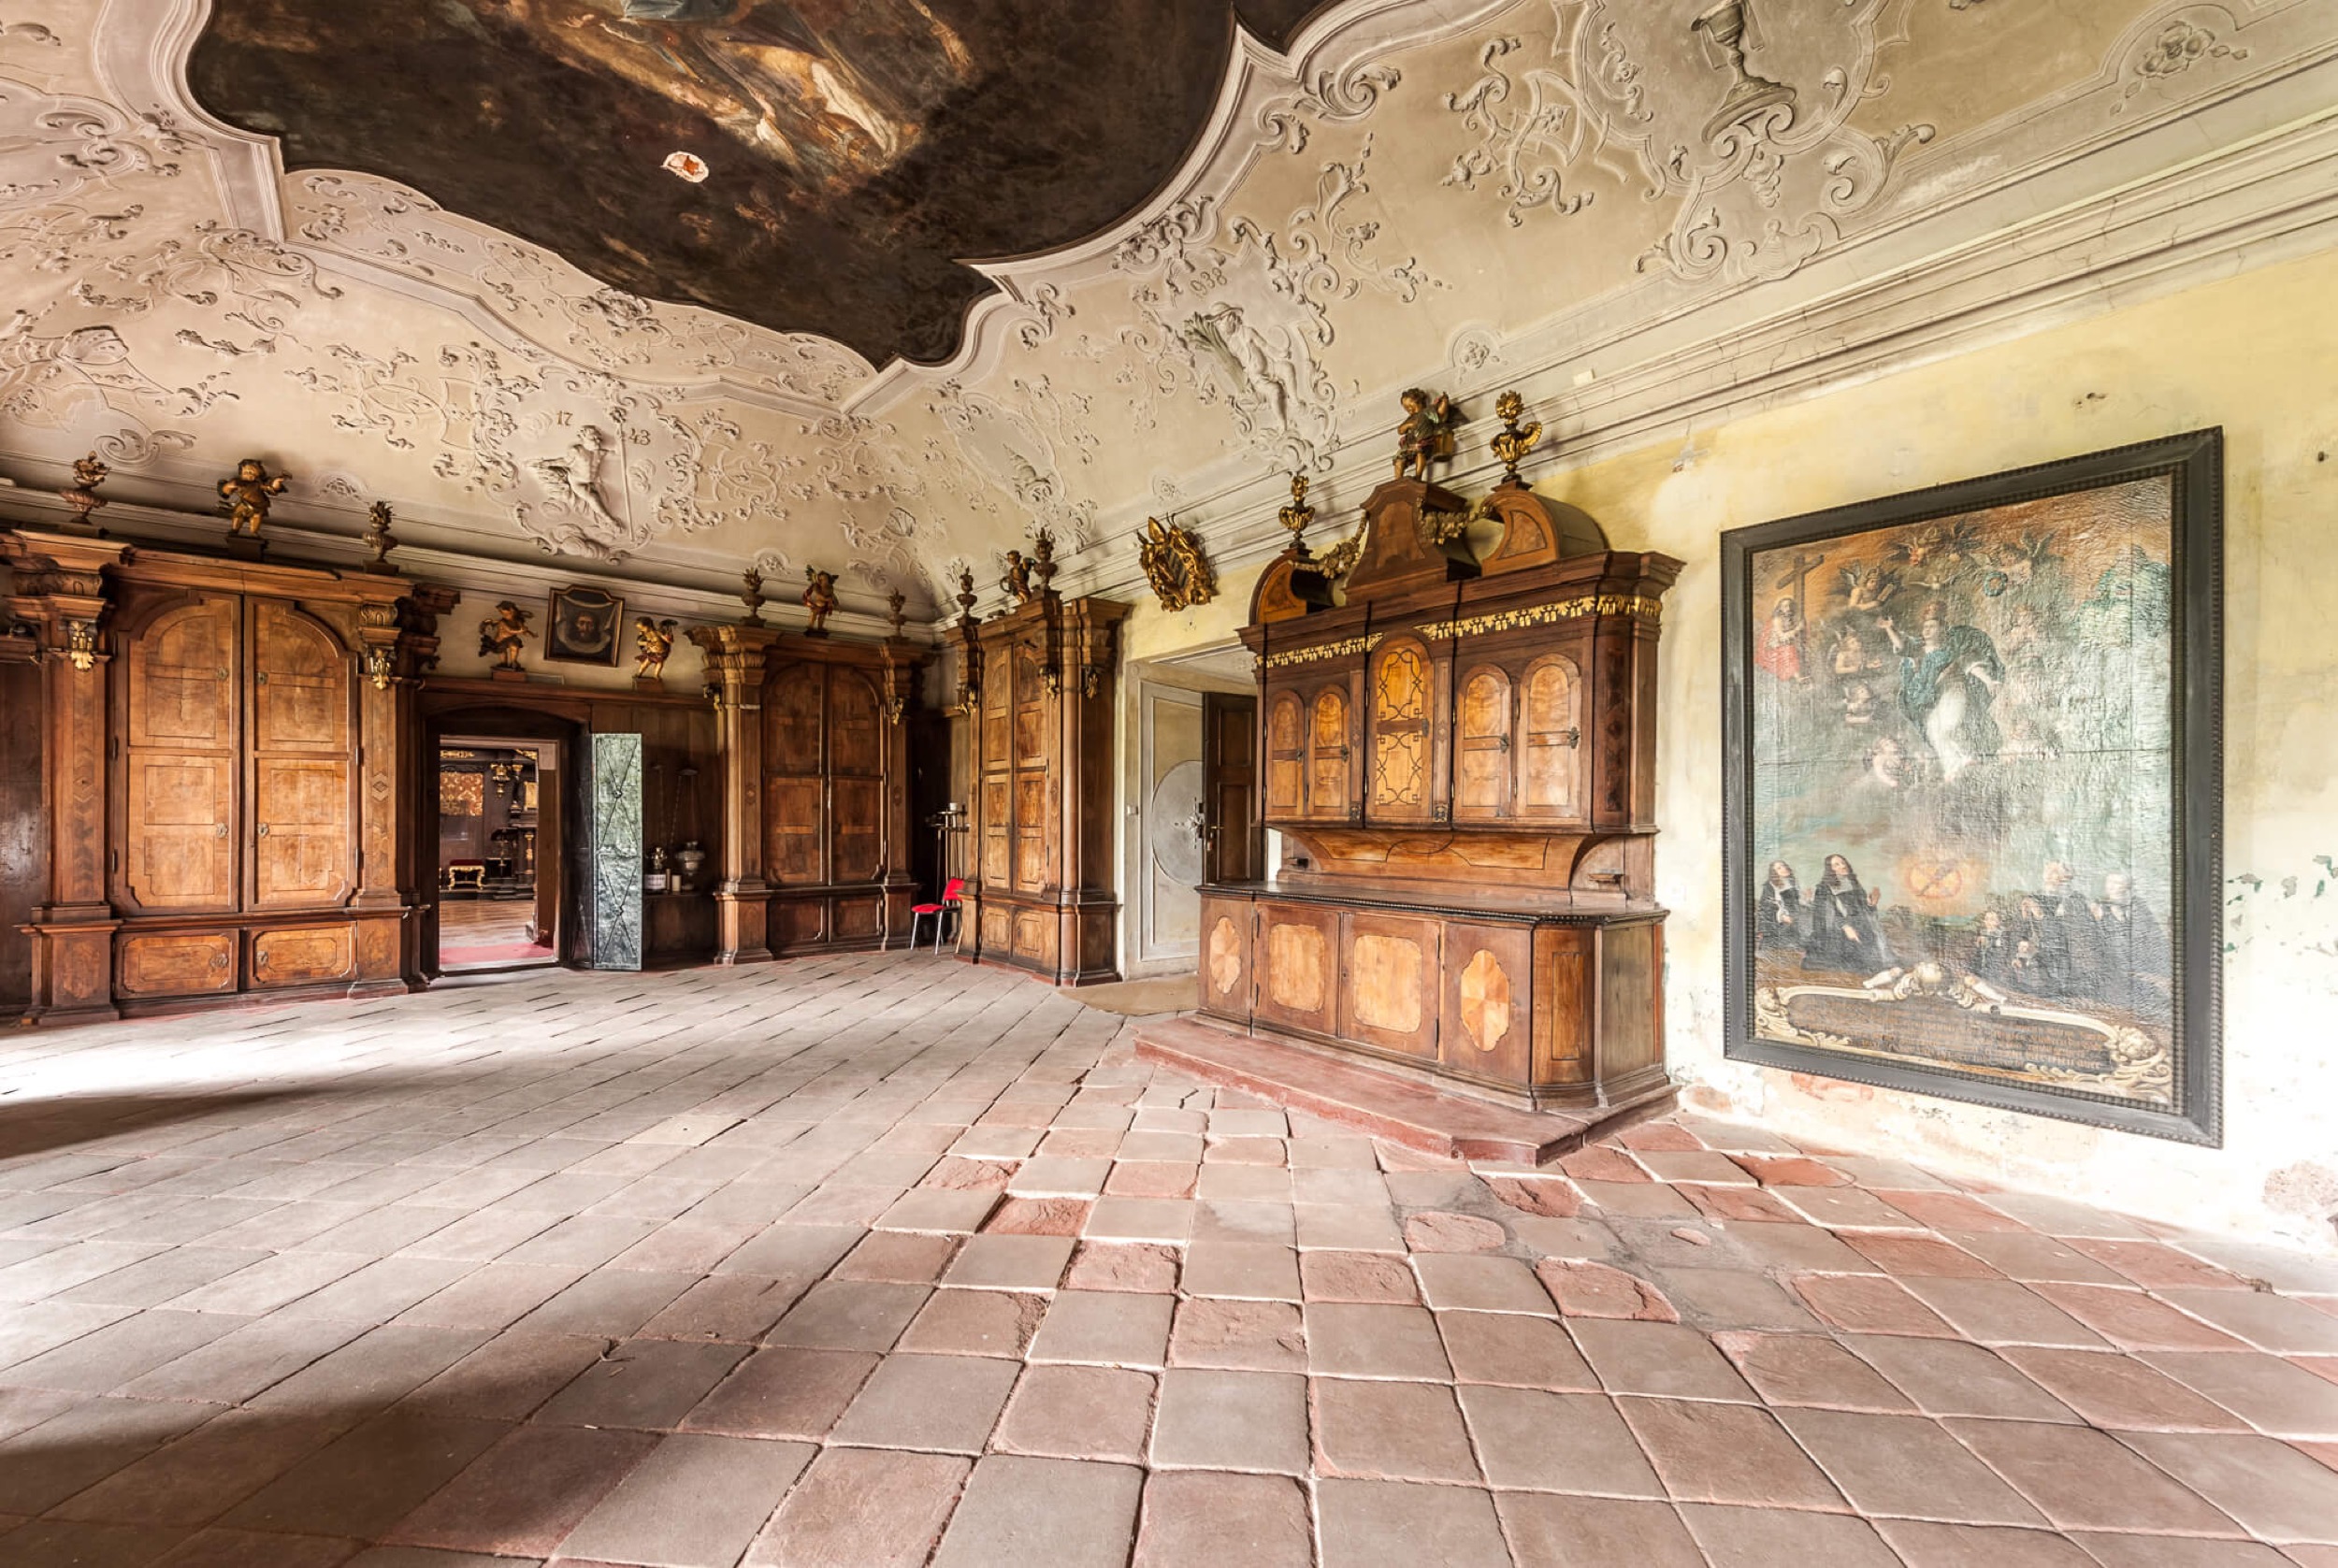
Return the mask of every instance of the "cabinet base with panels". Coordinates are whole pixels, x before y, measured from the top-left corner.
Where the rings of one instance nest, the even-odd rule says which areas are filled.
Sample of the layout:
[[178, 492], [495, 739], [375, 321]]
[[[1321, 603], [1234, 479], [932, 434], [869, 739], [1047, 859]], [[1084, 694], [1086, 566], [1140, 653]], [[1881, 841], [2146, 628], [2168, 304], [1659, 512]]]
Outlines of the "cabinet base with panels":
[[877, 948], [907, 933], [910, 906], [916, 901], [916, 890], [904, 870], [881, 883], [834, 885], [786, 886], [770, 895], [767, 920], [768, 943], [775, 957], [786, 957], [811, 949], [847, 951]]
[[123, 1016], [182, 1010], [197, 1005], [402, 993], [414, 987], [401, 971], [403, 913], [327, 915], [225, 923], [211, 918], [126, 921], [116, 933], [113, 985]]
[[1538, 909], [1496, 898], [1316, 888], [1264, 883], [1204, 885], [1202, 893], [1201, 1013], [1240, 1031], [1333, 1045], [1408, 1073], [1525, 1108], [1579, 1108], [1627, 1102], [1665, 1087], [1661, 981], [1664, 910], [1652, 907]]

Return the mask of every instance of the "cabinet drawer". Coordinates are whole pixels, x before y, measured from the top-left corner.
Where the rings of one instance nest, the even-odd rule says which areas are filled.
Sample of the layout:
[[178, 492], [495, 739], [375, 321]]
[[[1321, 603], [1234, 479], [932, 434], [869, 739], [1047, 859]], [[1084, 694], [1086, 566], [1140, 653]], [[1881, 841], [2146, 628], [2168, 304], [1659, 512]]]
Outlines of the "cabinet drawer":
[[253, 938], [251, 984], [254, 990], [354, 978], [355, 965], [354, 926], [339, 925], [263, 930]]
[[234, 931], [129, 934], [121, 939], [118, 964], [120, 991], [131, 997], [196, 996], [233, 992], [237, 986]]

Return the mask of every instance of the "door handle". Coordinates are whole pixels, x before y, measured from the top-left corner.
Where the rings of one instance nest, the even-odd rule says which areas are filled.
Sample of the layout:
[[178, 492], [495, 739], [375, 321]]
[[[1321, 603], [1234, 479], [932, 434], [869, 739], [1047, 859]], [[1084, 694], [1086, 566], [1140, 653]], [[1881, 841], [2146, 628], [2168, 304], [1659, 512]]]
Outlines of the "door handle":
[[269, 825], [263, 823], [257, 827], [257, 836], [263, 838], [269, 835]]
[[224, 823], [217, 823], [214, 828], [214, 837], [220, 839], [224, 839], [228, 833], [228, 827]]

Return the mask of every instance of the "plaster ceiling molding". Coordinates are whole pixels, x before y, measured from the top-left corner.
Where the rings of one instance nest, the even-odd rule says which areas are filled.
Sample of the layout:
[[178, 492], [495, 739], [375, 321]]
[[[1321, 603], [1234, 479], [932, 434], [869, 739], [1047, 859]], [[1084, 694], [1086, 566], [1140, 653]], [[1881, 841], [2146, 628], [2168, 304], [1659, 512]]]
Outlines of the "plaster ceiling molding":
[[[1032, 302], [1050, 285], [1061, 298], [1117, 271], [1121, 249], [1148, 231], [1218, 207], [1241, 185], [1263, 156], [1306, 150], [1306, 120], [1327, 123], [1361, 122], [1381, 108], [1402, 79], [1388, 57], [1465, 33], [1531, 0], [1347, 0], [1327, 6], [1300, 28], [1286, 50], [1277, 50], [1238, 25], [1232, 58], [1207, 122], [1174, 176], [1146, 203], [1121, 222], [1076, 243], [1011, 259], [968, 263], [1002, 291], [970, 310], [957, 353], [935, 365], [888, 362], [845, 399], [855, 411], [880, 412], [941, 381], [982, 382], [997, 369], [1002, 352], [1039, 313]], [[1038, 343], [1056, 336], [1052, 321], [1036, 332]]]
[[2148, 16], [2123, 39], [2118, 54], [2119, 93], [2111, 112], [2124, 114], [2140, 95], [2166, 98], [2170, 88], [2197, 69], [2248, 60], [2253, 50], [2233, 39], [2240, 26], [2233, 13], [2218, 4], [2184, 4]]
[[1084, 424], [1089, 401], [1080, 397], [1069, 408], [1055, 394], [1046, 377], [1013, 381], [1007, 398], [970, 390], [956, 381], [945, 381], [926, 407], [944, 424], [963, 461], [1009, 496], [1035, 527], [1048, 528], [1074, 551], [1093, 545], [1095, 502], [1074, 494], [1061, 468], [1061, 450], [1069, 447], [1073, 462], [1087, 464], [1098, 442]]
[[1484, 75], [1444, 101], [1479, 139], [1459, 152], [1445, 182], [1469, 191], [1487, 185], [1513, 228], [1539, 210], [1564, 217], [1583, 211], [1594, 193], [1567, 190], [1566, 175], [1609, 143], [1635, 155], [1649, 199], [1674, 205], [1672, 230], [1641, 260], [1688, 282], [1772, 281], [1787, 276], [1840, 237], [1840, 219], [1875, 202], [1904, 149], [1932, 139], [1934, 127], [1914, 122], [1879, 138], [1848, 127], [1853, 110], [1889, 89], [1877, 68], [1880, 18], [1903, 11], [1907, 0], [1855, 0], [1822, 7], [1781, 0], [1591, 0], [1566, 24], [1572, 0], [1560, 0], [1562, 28], [1550, 65], [1526, 68], [1509, 58], [1523, 47], [1515, 36], [1489, 39], [1479, 57]]
[[53, 30], [38, 22], [0, 19], [0, 47], [11, 50], [34, 50], [61, 48], [63, 40]]
[[51, 432], [61, 462], [90, 449], [111, 467], [131, 469], [146, 467], [166, 454], [192, 450], [195, 437], [161, 420], [194, 421], [238, 396], [218, 383], [224, 378], [214, 374], [173, 388], [138, 367], [124, 338], [111, 325], [85, 325], [56, 334], [36, 333], [30, 314], [19, 309], [0, 324], [0, 424], [24, 432]]

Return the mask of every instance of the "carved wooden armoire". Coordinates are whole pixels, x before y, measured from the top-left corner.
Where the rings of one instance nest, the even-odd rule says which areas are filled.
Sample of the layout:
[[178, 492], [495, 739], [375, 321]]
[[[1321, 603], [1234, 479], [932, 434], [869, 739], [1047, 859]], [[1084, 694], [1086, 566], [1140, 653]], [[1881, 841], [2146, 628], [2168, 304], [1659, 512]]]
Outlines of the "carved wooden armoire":
[[715, 891], [719, 918], [718, 962], [738, 962], [811, 949], [867, 947], [905, 932], [916, 895], [909, 809], [908, 722], [927, 651], [901, 637], [872, 643], [746, 624], [695, 628], [690, 637], [703, 650], [720, 721], [724, 813], [722, 878]]
[[406, 989], [414, 979], [410, 890], [399, 884], [411, 827], [402, 814], [402, 751], [411, 683], [401, 657], [401, 604], [414, 586], [395, 577], [183, 554], [108, 539], [22, 529], [6, 539], [18, 585], [9, 609], [40, 635], [50, 885], [30, 924], [34, 976], [28, 1021], [63, 1022], [253, 996], [350, 995]]
[[[1263, 823], [1283, 836], [1282, 862], [1268, 881], [1204, 885], [1200, 1001], [1205, 1017], [1369, 1056], [1421, 1074], [1530, 1106], [1611, 1104], [1663, 1091], [1662, 911], [1652, 899], [1659, 603], [1681, 564], [1658, 554], [1610, 552], [1591, 520], [1508, 481], [1475, 512], [1462, 497], [1421, 480], [1394, 480], [1369, 497], [1360, 552], [1339, 596], [1316, 559], [1294, 547], [1263, 574], [1243, 639], [1260, 661]], [[1492, 537], [1481, 560], [1468, 545], [1472, 531]]]
[[965, 887], [962, 955], [1026, 968], [1055, 984], [1080, 985], [1118, 980], [1116, 937], [1118, 904], [1113, 886], [1114, 713], [1117, 630], [1132, 606], [1098, 597], [1068, 599], [1043, 588], [1015, 609], [977, 623], [970, 615], [959, 624], [962, 712], [973, 725], [969, 765], [974, 863]]

